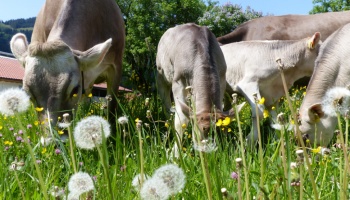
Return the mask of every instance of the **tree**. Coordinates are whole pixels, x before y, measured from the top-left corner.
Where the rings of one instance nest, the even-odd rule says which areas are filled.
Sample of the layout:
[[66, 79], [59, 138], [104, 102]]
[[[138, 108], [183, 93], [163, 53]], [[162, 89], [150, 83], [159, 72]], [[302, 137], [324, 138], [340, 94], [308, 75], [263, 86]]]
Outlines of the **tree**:
[[339, 11], [350, 10], [350, 0], [313, 0], [314, 7], [313, 8], [310, 12], [310, 14], [322, 13], [327, 12], [332, 12]]
[[261, 17], [263, 13], [255, 11], [248, 6], [244, 11], [241, 6], [236, 4], [227, 3], [221, 6], [215, 5], [211, 7], [205, 12], [203, 16], [199, 18], [199, 24], [207, 26], [217, 37], [224, 35], [233, 31], [238, 25], [251, 19]]
[[126, 27], [126, 45], [123, 63], [124, 76], [123, 84], [146, 93], [155, 91], [154, 85], [155, 81], [155, 60], [158, 42], [163, 34], [167, 29], [176, 26], [174, 25], [190, 22], [197, 23], [198, 16], [202, 16], [205, 10], [206, 6], [202, 0], [116, 0], [124, 16]]

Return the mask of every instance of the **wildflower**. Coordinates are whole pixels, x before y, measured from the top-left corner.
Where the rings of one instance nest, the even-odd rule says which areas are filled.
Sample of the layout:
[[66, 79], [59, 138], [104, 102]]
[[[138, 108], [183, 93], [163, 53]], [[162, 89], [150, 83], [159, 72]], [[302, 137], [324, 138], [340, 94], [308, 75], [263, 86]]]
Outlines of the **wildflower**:
[[95, 145], [100, 145], [102, 142], [102, 136], [106, 137], [106, 138], [110, 136], [110, 124], [103, 118], [99, 116], [90, 116], [86, 118], [77, 123], [77, 124], [74, 130], [74, 136], [77, 146], [81, 148], [88, 149], [92, 149], [97, 146]]
[[146, 200], [164, 200], [168, 199], [170, 195], [170, 191], [166, 184], [159, 178], [152, 178], [145, 181], [142, 188], [141, 187], [140, 193], [141, 199]]
[[[141, 181], [141, 174], [137, 174], [133, 179], [132, 181], [132, 185], [136, 191], [140, 191], [141, 189], [141, 183], [140, 185]], [[150, 177], [145, 174], [143, 174], [143, 182], [144, 182], [148, 179], [150, 179], [148, 178]]]
[[10, 146], [14, 145], [13, 144], [13, 142], [11, 141], [6, 141], [8, 140], [4, 141], [4, 144]]
[[168, 128], [169, 126], [168, 122], [165, 122], [165, 127]]
[[217, 123], [216, 121], [216, 126], [219, 127], [223, 124], [223, 123], [222, 119], [218, 119]]
[[314, 153], [320, 153], [322, 148], [321, 146], [320, 146], [315, 149], [310, 150]]
[[77, 97], [78, 95], [77, 94], [73, 94], [73, 97]]
[[84, 163], [83, 162], [79, 162], [79, 166], [83, 166]]
[[[33, 127], [31, 126], [33, 125], [29, 124], [27, 125], [27, 129], [29, 129]], [[0, 130], [1, 130], [1, 129], [0, 128]]]
[[94, 190], [94, 186], [93, 181], [90, 175], [84, 172], [77, 172], [71, 176], [69, 181], [68, 184], [68, 188], [71, 193], [75, 194], [80, 195], [84, 193], [89, 191]]
[[38, 112], [41, 112], [45, 109], [42, 107], [37, 107], [34, 109]]
[[187, 126], [184, 122], [184, 125], [183, 123], [181, 127], [184, 129], [186, 129]]
[[23, 90], [16, 88], [12, 88], [10, 89], [4, 90], [0, 95], [0, 111], [2, 114], [11, 116], [17, 113], [23, 112], [27, 110], [30, 104], [29, 97]]
[[263, 115], [264, 119], [268, 117], [269, 117], [269, 113], [268, 110], [265, 109], [263, 112]]
[[126, 124], [130, 121], [129, 120], [127, 116], [122, 116], [118, 118], [118, 123], [122, 125]]
[[112, 101], [112, 96], [110, 95], [106, 95], [105, 98], [107, 101]]
[[15, 129], [12, 127], [8, 129], [11, 131], [13, 131]]
[[64, 133], [64, 131], [60, 130], [58, 132], [59, 135], [63, 135]]
[[198, 151], [203, 152], [209, 153], [217, 150], [217, 147], [215, 141], [211, 139], [210, 140], [206, 139], [208, 140], [203, 140], [198, 144], [195, 142], [194, 141], [193, 148]]
[[88, 96], [90, 98], [93, 96], [91, 92]]
[[67, 200], [80, 200], [80, 195], [79, 195], [75, 193], [72, 193], [72, 192], [68, 194]]
[[174, 164], [167, 164], [157, 169], [152, 177], [153, 178], [157, 177], [158, 178], [159, 178], [168, 186], [170, 194], [172, 195], [177, 193], [183, 189], [185, 185], [186, 179], [184, 172], [181, 168]]
[[43, 154], [45, 154], [47, 151], [46, 147], [45, 149], [44, 147], [41, 152]]
[[329, 90], [328, 90], [322, 102], [322, 109], [325, 113], [326, 114], [332, 116], [336, 116], [338, 111], [341, 115], [343, 115], [344, 116], [350, 105], [350, 92], [348, 89], [340, 87], [335, 87]]
[[223, 127], [224, 126], [228, 126], [230, 124], [231, 120], [231, 118], [229, 117], [225, 117], [225, 118], [222, 122]]
[[40, 122], [39, 121], [35, 121], [34, 124], [36, 126], [38, 126]]
[[146, 112], [146, 117], [149, 118], [151, 117], [151, 112], [152, 111], [148, 110]]
[[237, 167], [239, 170], [242, 166], [242, 158], [237, 158], [235, 159]]
[[263, 105], [265, 102], [265, 98], [263, 96], [258, 102], [258, 104]]
[[61, 153], [60, 149], [55, 149], [55, 154], [57, 154], [57, 155]]
[[329, 155], [331, 152], [331, 150], [325, 147], [322, 147], [320, 152], [322, 156]]
[[149, 98], [146, 98], [145, 101], [145, 106], [147, 107], [149, 104]]
[[40, 160], [36, 160], [37, 165], [38, 164], [41, 164], [43, 162]]
[[232, 172], [231, 175], [230, 175], [232, 179], [238, 179], [239, 175], [235, 172]]

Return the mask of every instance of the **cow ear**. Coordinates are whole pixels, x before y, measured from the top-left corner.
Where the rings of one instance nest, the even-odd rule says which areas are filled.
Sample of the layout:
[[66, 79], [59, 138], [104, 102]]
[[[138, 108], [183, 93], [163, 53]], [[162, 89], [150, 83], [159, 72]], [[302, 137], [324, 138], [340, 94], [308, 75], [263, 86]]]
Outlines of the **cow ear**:
[[308, 48], [310, 49], [314, 49], [317, 44], [319, 43], [320, 39], [321, 36], [319, 32], [316, 32], [308, 41]]
[[24, 62], [25, 54], [28, 48], [28, 43], [27, 39], [25, 35], [21, 33], [17, 33], [19, 34], [14, 35], [11, 40], [10, 42], [10, 46], [11, 50], [14, 55], [21, 63], [23, 66]]
[[324, 114], [324, 113], [322, 109], [322, 105], [318, 103], [319, 104], [315, 104], [309, 107], [308, 112], [309, 118], [311, 122], [316, 122], [325, 115]]
[[106, 41], [102, 43], [98, 44], [87, 50], [83, 52], [75, 50], [72, 50], [79, 62], [81, 70], [84, 71], [97, 66], [102, 62], [104, 58], [112, 44], [112, 40], [111, 38]]
[[182, 111], [187, 117], [191, 117], [192, 115], [192, 111], [190, 107], [186, 104], [180, 100], [178, 100], [180, 106]]

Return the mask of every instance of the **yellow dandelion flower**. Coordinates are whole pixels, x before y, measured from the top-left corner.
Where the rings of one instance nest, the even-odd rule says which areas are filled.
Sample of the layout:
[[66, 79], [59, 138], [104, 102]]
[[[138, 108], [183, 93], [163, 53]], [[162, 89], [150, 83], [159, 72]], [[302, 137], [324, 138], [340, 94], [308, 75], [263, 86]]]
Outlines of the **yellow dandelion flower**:
[[191, 134], [188, 134], [188, 138], [191, 138]]
[[224, 127], [220, 130], [224, 131], [226, 129]]
[[265, 101], [265, 98], [263, 96], [258, 102], [258, 104], [263, 105]]
[[135, 121], [135, 123], [138, 123], [139, 119], [140, 118], [136, 118]]
[[185, 153], [187, 149], [184, 147], [182, 149]]
[[60, 130], [58, 132], [59, 135], [63, 135], [64, 133], [64, 131]]
[[303, 96], [307, 95], [306, 94], [306, 92], [303, 92]]
[[169, 125], [166, 121], [165, 123], [165, 127], [168, 128], [169, 126]]
[[275, 110], [275, 106], [271, 106], [273, 107], [270, 109]]
[[317, 147], [316, 149], [312, 149], [312, 152], [315, 153], [320, 153], [322, 148], [321, 146]]
[[224, 126], [228, 126], [231, 122], [231, 118], [230, 117], [226, 117], [222, 122], [223, 127]]
[[46, 147], [45, 149], [44, 147], [41, 152], [43, 154], [45, 154], [47, 151]]
[[223, 122], [222, 119], [220, 119], [216, 122], [216, 126], [220, 127], [221, 126]]
[[34, 109], [38, 112], [44, 111], [42, 110], [45, 108], [42, 107], [37, 107]]
[[40, 125], [39, 124], [39, 121], [35, 121], [34, 124], [36, 126]]
[[306, 143], [309, 144], [310, 142], [310, 140], [308, 139], [306, 139]]
[[186, 123], [182, 124], [182, 128], [184, 129], [188, 126], [185, 124]]
[[90, 98], [93, 96], [91, 92], [88, 96]]
[[263, 115], [264, 119], [268, 117], [269, 117], [269, 113], [268, 110], [265, 109], [263, 112]]
[[232, 132], [231, 128], [228, 128], [228, 132]]
[[45, 121], [43, 121], [42, 120], [41, 125], [44, 125], [45, 123]]
[[4, 129], [3, 128], [3, 126], [0, 126], [0, 130]]
[[73, 94], [73, 97], [77, 97], [78, 95], [77, 94]]

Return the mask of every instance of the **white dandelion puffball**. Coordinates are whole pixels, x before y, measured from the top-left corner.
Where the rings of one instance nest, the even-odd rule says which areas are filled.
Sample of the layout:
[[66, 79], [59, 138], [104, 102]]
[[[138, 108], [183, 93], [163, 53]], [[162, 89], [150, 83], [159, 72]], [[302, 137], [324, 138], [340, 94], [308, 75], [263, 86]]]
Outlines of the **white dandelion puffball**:
[[86, 118], [77, 123], [77, 124], [74, 130], [74, 136], [76, 143], [77, 146], [84, 149], [92, 149], [98, 145], [102, 144], [102, 134], [106, 138], [110, 136], [110, 124], [103, 118], [99, 116], [90, 116]]
[[79, 197], [81, 196], [75, 193], [69, 193], [67, 199], [68, 200], [80, 200]]
[[333, 116], [337, 116], [337, 112], [344, 116], [347, 111], [349, 110], [350, 104], [350, 92], [347, 88], [339, 87], [335, 87], [333, 88], [328, 90], [322, 102], [322, 110], [328, 115]]
[[[140, 191], [141, 187], [140, 189], [141, 185], [140, 186], [141, 178], [141, 174], [137, 174], [133, 179], [132, 182], [132, 186], [136, 189], [134, 190]], [[147, 179], [150, 179], [148, 178], [150, 177], [145, 174], [143, 174], [143, 179], [144, 183]]]
[[94, 186], [93, 181], [91, 177], [88, 173], [82, 172], [77, 172], [71, 176], [69, 181], [68, 184], [68, 188], [71, 193], [74, 194], [78, 195], [78, 196], [86, 192], [88, 192], [92, 190], [94, 190]]
[[128, 122], [128, 117], [127, 116], [123, 116], [118, 118], [118, 123], [122, 125], [129, 123]]
[[170, 191], [171, 195], [175, 194], [182, 190], [183, 189], [185, 185], [186, 179], [184, 172], [181, 168], [174, 164], [167, 164], [157, 169], [152, 177], [154, 178], [156, 177], [162, 180], [168, 187]]
[[16, 113], [24, 112], [25, 111], [29, 108], [30, 104], [30, 98], [28, 94], [23, 90], [18, 88], [12, 88], [5, 90], [1, 93], [0, 94], [0, 113], [10, 116], [15, 114]]
[[217, 150], [217, 146], [214, 140], [212, 139], [205, 139], [207, 140], [203, 140], [198, 143], [195, 141], [194, 140], [193, 148], [197, 151], [208, 153], [215, 152]]
[[155, 177], [145, 181], [140, 191], [140, 195], [142, 200], [165, 200], [169, 198], [171, 194], [169, 189], [167, 185], [161, 179], [157, 177]]

